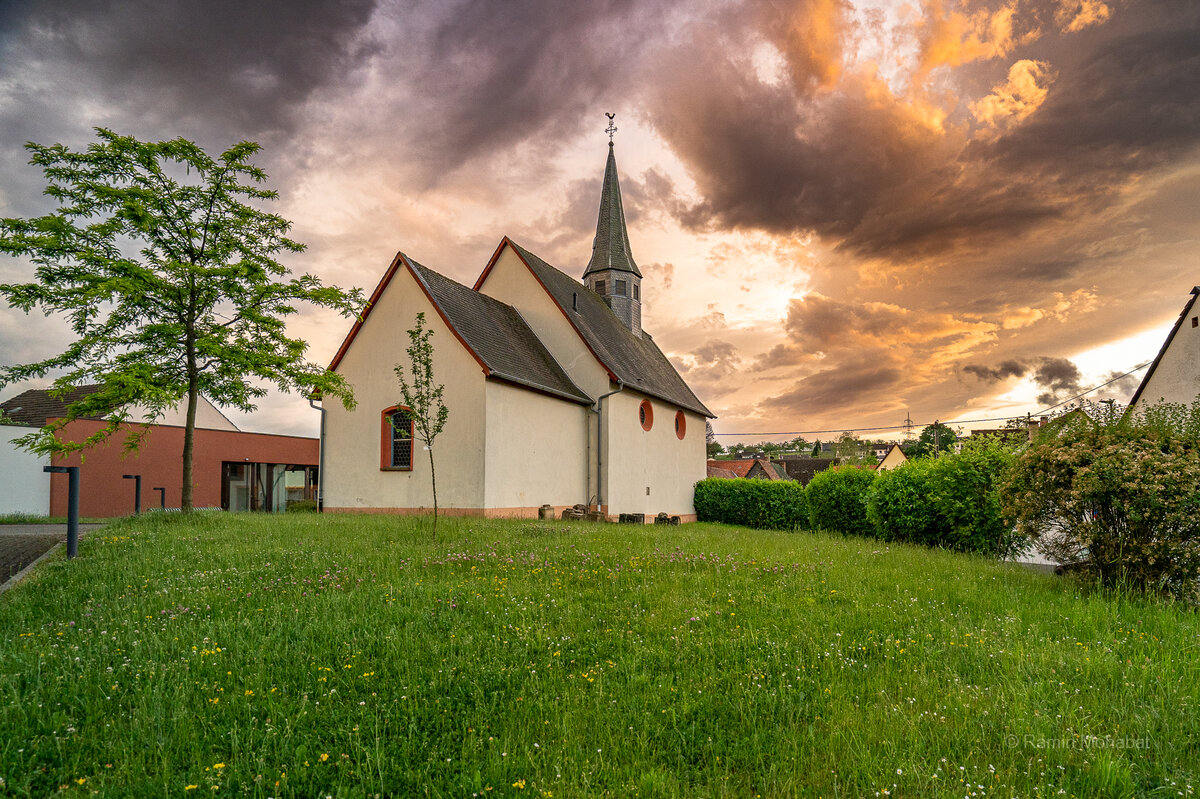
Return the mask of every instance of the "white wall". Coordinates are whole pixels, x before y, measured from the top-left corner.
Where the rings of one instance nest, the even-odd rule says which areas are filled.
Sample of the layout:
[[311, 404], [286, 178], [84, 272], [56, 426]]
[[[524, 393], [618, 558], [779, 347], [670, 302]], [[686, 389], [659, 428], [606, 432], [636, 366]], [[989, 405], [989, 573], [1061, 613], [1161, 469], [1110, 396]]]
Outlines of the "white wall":
[[[1164, 401], [1191, 405], [1200, 393], [1200, 374], [1196, 368], [1200, 360], [1200, 309], [1194, 301], [1186, 310], [1186, 315], [1170, 342], [1169, 346], [1162, 356], [1148, 382], [1139, 396], [1138, 406], [1151, 405]], [[1192, 318], [1197, 318], [1197, 326], [1193, 327]]]
[[[610, 516], [625, 513], [645, 513], [649, 517], [661, 512], [684, 517], [694, 516], [694, 484], [707, 476], [704, 416], [684, 410], [685, 432], [681, 441], [676, 434], [674, 424], [678, 407], [628, 389], [606, 399], [604, 405], [604, 492]], [[648, 432], [640, 424], [639, 407], [643, 400], [649, 400], [653, 413], [653, 424]]]
[[[186, 398], [177, 405], [164, 411], [157, 417], [152, 416], [144, 406], [130, 406], [128, 412], [130, 419], [136, 421], [145, 421], [162, 425], [182, 427], [186, 425], [186, 415], [187, 405]], [[196, 427], [202, 429], [228, 430], [237, 431], [237, 427], [228, 419], [206, 398], [201, 396], [197, 406]]]
[[12, 441], [34, 431], [38, 428], [18, 426], [0, 426], [0, 514], [21, 513], [44, 516], [49, 515], [50, 499], [50, 475], [43, 472], [43, 467], [50, 464], [50, 457], [33, 455], [16, 447]]
[[589, 406], [565, 401], [490, 379], [487, 384], [485, 504], [495, 515], [536, 516], [536, 508], [545, 503], [560, 508], [588, 502], [588, 464], [585, 460], [589, 433]]
[[433, 330], [434, 379], [445, 386], [444, 401], [449, 410], [446, 426], [435, 442], [439, 507], [449, 510], [483, 509], [484, 470], [483, 457], [485, 411], [484, 390], [485, 378], [480, 365], [447, 327], [407, 268], [402, 264], [373, 308], [337, 369], [353, 386], [358, 408], [347, 412], [337, 399], [326, 399], [326, 443], [323, 503], [328, 510], [403, 510], [432, 509], [433, 501], [428, 453], [414, 440], [413, 471], [393, 471], [380, 469], [381, 411], [400, 403], [400, 390], [393, 366], [406, 359], [407, 330], [413, 327], [417, 312], [425, 312], [427, 329]]

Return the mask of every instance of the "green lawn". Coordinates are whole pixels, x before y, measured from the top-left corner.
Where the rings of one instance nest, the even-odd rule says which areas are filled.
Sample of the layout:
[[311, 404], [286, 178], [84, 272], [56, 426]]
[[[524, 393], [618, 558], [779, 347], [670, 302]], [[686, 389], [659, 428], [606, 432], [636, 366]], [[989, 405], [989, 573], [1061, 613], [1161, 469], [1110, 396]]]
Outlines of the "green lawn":
[[435, 544], [425, 520], [373, 517], [152, 514], [113, 525], [82, 540], [78, 561], [51, 560], [0, 600], [0, 795], [271, 796], [876, 796], [1189, 796], [1200, 778], [1200, 619], [1194, 611], [1126, 598], [1083, 594], [1069, 583], [1019, 566], [871, 541], [706, 525], [675, 528], [444, 519]]

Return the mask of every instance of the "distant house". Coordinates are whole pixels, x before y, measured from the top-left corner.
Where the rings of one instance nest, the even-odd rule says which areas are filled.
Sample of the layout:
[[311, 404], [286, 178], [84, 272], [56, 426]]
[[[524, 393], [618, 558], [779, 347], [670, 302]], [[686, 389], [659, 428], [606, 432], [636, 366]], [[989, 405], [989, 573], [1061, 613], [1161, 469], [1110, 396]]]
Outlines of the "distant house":
[[1200, 294], [1200, 286], [1192, 288], [1189, 298], [1162, 346], [1130, 401], [1130, 409], [1163, 401], [1191, 405], [1200, 393], [1200, 310], [1197, 306], [1197, 298]]
[[808, 484], [816, 473], [823, 471], [839, 464], [838, 458], [828, 458], [789, 456], [779, 460], [776, 464], [783, 467], [789, 479], [797, 481], [804, 485]]
[[709, 460], [707, 467], [707, 478], [731, 479], [735, 479], [739, 477], [736, 472], [714, 465], [714, 463], [721, 463], [718, 461]]
[[[230, 510], [282, 511], [289, 503], [316, 497], [318, 441], [314, 438], [242, 432], [203, 396], [197, 411], [193, 461], [193, 500], [196, 507], [218, 507]], [[53, 459], [55, 465], [80, 466], [80, 514], [89, 517], [110, 517], [130, 514], [134, 508], [135, 481], [123, 479], [124, 474], [141, 474], [143, 507], [159, 506], [160, 495], [168, 508], [178, 508], [182, 493], [182, 458], [185, 416], [182, 406], [150, 420], [144, 408], [129, 408], [128, 417], [147, 421], [124, 424], [108, 441], [78, 454]], [[5, 486], [21, 485], [23, 512], [64, 517], [67, 511], [68, 475], [40, 473], [45, 462], [16, 449], [11, 440], [19, 436], [10, 433], [0, 439], [0, 479]], [[60, 398], [43, 389], [28, 390], [0, 404], [5, 417], [21, 427], [2, 427], [0, 431], [17, 430], [22, 436], [67, 415], [67, 406], [99, 390], [101, 386], [82, 386]], [[81, 441], [108, 425], [103, 417], [78, 418], [60, 430], [59, 437], [66, 441]], [[136, 452], [124, 453], [123, 444], [130, 431], [146, 431]]]
[[792, 479], [787, 474], [786, 470], [781, 464], [767, 460], [756, 460], [747, 472], [746, 477], [752, 479], [762, 479], [775, 481]]
[[875, 469], [881, 471], [885, 471], [897, 468], [909, 460], [898, 444], [891, 444], [885, 452]]
[[734, 477], [746, 477], [748, 473], [757, 461], [756, 459], [748, 459], [720, 460], [708, 460], [709, 468], [714, 467], [732, 472]]

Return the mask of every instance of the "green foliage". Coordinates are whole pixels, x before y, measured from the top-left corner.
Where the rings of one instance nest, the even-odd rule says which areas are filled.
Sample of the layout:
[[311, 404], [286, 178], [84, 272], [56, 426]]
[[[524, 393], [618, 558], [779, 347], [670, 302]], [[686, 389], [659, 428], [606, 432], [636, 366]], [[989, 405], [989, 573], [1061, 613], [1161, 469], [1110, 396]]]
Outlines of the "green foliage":
[[[19, 440], [26, 447], [40, 453], [80, 450], [110, 437], [128, 417], [124, 408], [139, 404], [155, 416], [187, 400], [183, 466], [183, 509], [191, 509], [191, 444], [198, 396], [251, 412], [270, 383], [284, 389], [339, 398], [351, 408], [352, 390], [342, 377], [304, 359], [307, 343], [286, 333], [286, 322], [302, 302], [353, 314], [361, 304], [361, 294], [327, 286], [309, 274], [294, 279], [276, 257], [304, 249], [286, 235], [292, 223], [256, 207], [277, 194], [259, 187], [267, 175], [249, 160], [261, 147], [249, 141], [236, 144], [214, 159], [187, 139], [148, 143], [97, 128], [98, 141], [80, 153], [59, 145], [28, 144], [32, 164], [42, 168], [49, 185], [44, 192], [59, 203], [56, 211], [36, 219], [0, 219], [0, 252], [29, 259], [36, 267], [34, 283], [0, 285], [0, 293], [17, 310], [64, 314], [76, 338], [62, 353], [35, 363], [0, 368], [0, 386], [61, 371], [53, 386], [62, 394], [75, 386], [97, 382], [103, 389], [69, 406], [66, 416], [48, 429]], [[83, 441], [63, 441], [54, 434], [76, 418], [95, 415], [111, 419], [104, 429]], [[126, 447], [136, 448], [139, 440], [135, 430]]]
[[[434, 351], [431, 339], [434, 331], [425, 327], [426, 319], [422, 311], [416, 315], [414, 327], [406, 331], [411, 341], [406, 351], [409, 359], [407, 369], [404, 364], [396, 364], [394, 368], [400, 387], [403, 405], [410, 409], [409, 416], [413, 422], [415, 439], [424, 443], [429, 454], [434, 505], [433, 512], [433, 527], [436, 535], [438, 511], [433, 443], [443, 429], [448, 418], [448, 410], [443, 401], [444, 386], [435, 381], [433, 373]], [[406, 433], [406, 428], [396, 428]], [[411, 379], [406, 373], [411, 373]]]
[[1123, 416], [1086, 406], [1049, 423], [1015, 462], [1004, 480], [1005, 507], [1017, 521], [1019, 531], [1033, 539], [1040, 550], [1060, 563], [1076, 564], [1102, 587], [1123, 586], [1196, 600], [1200, 563], [1200, 407], [1166, 403]]
[[868, 514], [878, 536], [883, 539], [935, 546], [957, 551], [987, 553], [1006, 557], [1018, 551], [1020, 542], [1001, 512], [998, 484], [1013, 456], [1010, 449], [995, 440], [967, 445], [961, 454], [906, 462], [899, 468], [878, 474], [868, 497]]
[[867, 516], [866, 497], [875, 478], [874, 471], [853, 466], [843, 466], [827, 469], [816, 474], [806, 487], [812, 528], [849, 534], [870, 535], [873, 529]]
[[144, 514], [83, 537], [78, 560], [53, 556], [0, 598], [0, 734], [4, 797], [364, 797], [632, 797], [872, 797], [883, 788], [894, 798], [1033, 797], [1174, 796], [1195, 783], [1200, 691], [1195, 654], [1200, 614], [1176, 605], [1078, 590], [1048, 575], [947, 552], [816, 533], [799, 535], [695, 523], [672, 528], [450, 517], [435, 544], [420, 518], [345, 514], [199, 514]]
[[318, 512], [318, 503], [314, 500], [299, 500], [288, 503], [286, 507], [286, 512], [291, 513], [314, 513]]
[[696, 483], [694, 503], [699, 521], [711, 521], [757, 528], [792, 530], [806, 527], [808, 522], [808, 509], [805, 490], [798, 482], [765, 480], [708, 478]]
[[936, 422], [924, 428], [918, 438], [904, 453], [911, 459], [930, 457], [940, 454], [952, 452], [958, 440], [958, 435], [952, 428], [940, 422]]

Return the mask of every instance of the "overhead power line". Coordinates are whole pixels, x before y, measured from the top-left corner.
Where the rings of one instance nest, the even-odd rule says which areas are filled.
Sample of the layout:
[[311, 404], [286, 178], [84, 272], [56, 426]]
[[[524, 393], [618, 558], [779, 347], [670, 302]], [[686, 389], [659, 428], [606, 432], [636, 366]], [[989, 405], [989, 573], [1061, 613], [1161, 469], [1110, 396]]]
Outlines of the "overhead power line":
[[[905, 423], [900, 425], [834, 429], [764, 432], [748, 432], [714, 433], [715, 436], [742, 436], [747, 437], [790, 436], [821, 434], [831, 434], [900, 430], [911, 430], [913, 425], [925, 427], [935, 422], [920, 424], [911, 421], [911, 416], [907, 416]], [[1058, 403], [1030, 414], [1034, 416], [1043, 415], [1133, 374], [1150, 365], [1150, 360], [1120, 375]], [[1020, 417], [1020, 414], [1001, 417], [961, 420], [954, 422], [955, 425], [963, 425], [990, 422], [1006, 421]]]

